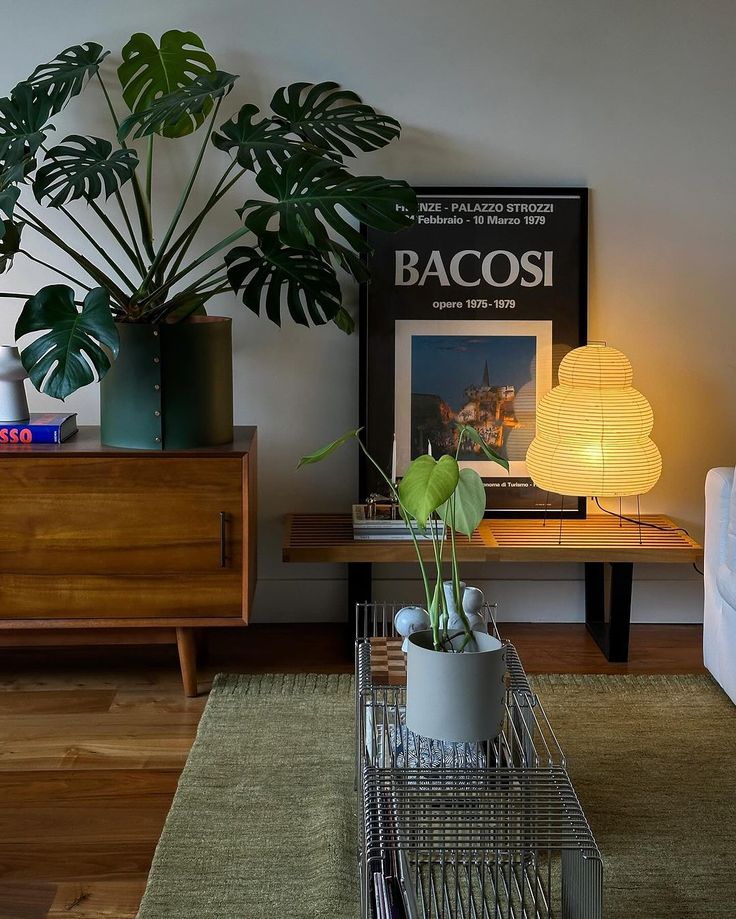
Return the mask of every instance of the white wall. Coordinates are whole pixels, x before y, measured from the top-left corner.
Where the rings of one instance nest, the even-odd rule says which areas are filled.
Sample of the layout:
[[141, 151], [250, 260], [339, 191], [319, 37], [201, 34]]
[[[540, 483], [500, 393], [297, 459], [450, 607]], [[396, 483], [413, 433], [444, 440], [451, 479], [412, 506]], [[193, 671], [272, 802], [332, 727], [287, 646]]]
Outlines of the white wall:
[[[65, 46], [93, 38], [114, 50], [113, 59], [132, 32], [190, 28], [200, 33], [222, 68], [242, 75], [228, 109], [246, 100], [265, 105], [275, 87], [297, 80], [336, 80], [400, 119], [405, 128], [402, 141], [361, 161], [357, 167], [431, 184], [584, 184], [592, 188], [590, 338], [606, 340], [630, 356], [638, 385], [655, 409], [654, 437], [665, 459], [662, 480], [644, 502], [644, 510], [667, 512], [702, 535], [704, 473], [710, 466], [734, 463], [736, 326], [733, 320], [736, 120], [733, 115], [735, 17], [732, 0], [618, 0], [515, 0], [362, 0], [267, 0], [151, 0], [28, 1], [3, 5], [0, 85], [5, 91]], [[296, 473], [296, 458], [352, 425], [357, 417], [357, 343], [331, 327], [307, 331], [287, 324], [282, 331], [246, 312], [231, 296], [222, 296], [216, 311], [234, 316], [236, 421], [259, 425], [261, 502], [258, 619], [338, 618], [342, 613], [345, 574], [339, 567], [280, 564], [281, 517], [287, 510], [345, 509], [355, 495], [355, 457], [349, 451], [324, 466]], [[580, 566], [498, 567], [491, 593], [503, 601], [502, 615], [514, 619], [580, 618], [582, 597]], [[653, 565], [640, 570], [634, 600], [637, 619], [694, 620], [700, 617], [701, 586], [694, 572]], [[160, 205], [171, 205], [188, 166], [191, 147], [174, 145], [157, 171], [156, 184]], [[103, 132], [104, 110], [90, 91], [57, 121], [58, 132]], [[30, 291], [51, 278], [20, 260], [0, 289]], [[98, 393], [91, 386], [68, 400], [84, 423], [98, 420]], [[0, 341], [11, 341], [17, 310], [12, 301], [0, 300]], [[378, 594], [405, 595], [414, 585], [385, 570]], [[221, 211], [220, 228], [235, 228], [235, 216]], [[50, 404], [36, 393], [32, 407], [37, 410]]]

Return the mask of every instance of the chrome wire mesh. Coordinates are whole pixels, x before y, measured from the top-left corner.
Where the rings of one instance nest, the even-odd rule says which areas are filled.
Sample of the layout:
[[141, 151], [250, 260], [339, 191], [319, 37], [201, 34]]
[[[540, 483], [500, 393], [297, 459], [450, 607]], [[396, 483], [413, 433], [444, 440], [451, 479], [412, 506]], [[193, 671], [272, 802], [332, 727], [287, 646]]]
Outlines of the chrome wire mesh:
[[[358, 787], [361, 888], [362, 919], [601, 919], [603, 862], [567, 772], [565, 758], [541, 704], [532, 689], [514, 646], [506, 641], [508, 674], [503, 729], [496, 740], [473, 744], [441, 742], [413, 734], [405, 725], [405, 687], [373, 682], [370, 637], [393, 637], [393, 620], [400, 603], [359, 604], [356, 649], [356, 783]], [[499, 637], [493, 607], [484, 608], [490, 631]]]

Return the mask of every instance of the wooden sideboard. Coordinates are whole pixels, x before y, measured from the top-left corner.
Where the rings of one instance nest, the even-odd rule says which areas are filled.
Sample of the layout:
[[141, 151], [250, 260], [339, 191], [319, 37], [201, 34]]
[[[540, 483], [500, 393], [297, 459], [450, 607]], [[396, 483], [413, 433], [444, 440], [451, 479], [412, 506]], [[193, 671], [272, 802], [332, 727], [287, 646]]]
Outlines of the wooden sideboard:
[[10, 446], [0, 448], [0, 646], [177, 641], [185, 694], [196, 695], [197, 683], [194, 629], [247, 624], [256, 581], [256, 428], [236, 427], [231, 445], [183, 451], [150, 452], [102, 446], [97, 427], [84, 427], [63, 445]]

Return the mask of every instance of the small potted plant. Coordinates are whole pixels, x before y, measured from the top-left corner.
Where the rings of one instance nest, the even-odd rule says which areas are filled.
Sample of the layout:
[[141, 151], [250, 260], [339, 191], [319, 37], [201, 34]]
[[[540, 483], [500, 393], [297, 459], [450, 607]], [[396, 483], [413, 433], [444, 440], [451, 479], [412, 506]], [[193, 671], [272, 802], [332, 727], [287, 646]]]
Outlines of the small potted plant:
[[[16, 339], [26, 339], [20, 356], [35, 388], [61, 399], [93, 381], [100, 380], [102, 440], [110, 445], [157, 449], [212, 445], [232, 440], [232, 355], [230, 318], [205, 315], [209, 299], [230, 290], [240, 295], [246, 307], [280, 325], [283, 311], [301, 325], [332, 323], [350, 333], [354, 322], [342, 304], [338, 268], [365, 282], [368, 276], [361, 256], [368, 247], [355, 222], [390, 232], [412, 224], [416, 195], [404, 181], [350, 174], [344, 164], [359, 153], [374, 151], [400, 136], [400, 124], [334, 83], [296, 83], [275, 91], [267, 115], [248, 102], [224, 121], [220, 109], [239, 77], [219, 69], [195, 32], [171, 30], [159, 42], [138, 32], [125, 45], [112, 82], [102, 69], [109, 52], [93, 41], [70, 47], [37, 68], [0, 101], [0, 274], [25, 258], [53, 272], [62, 280], [32, 294], [4, 290], [0, 296], [26, 301], [16, 327]], [[174, 207], [162, 208], [156, 194], [156, 160], [169, 144], [198, 130], [202, 138]], [[58, 115], [91, 83], [111, 119], [109, 137], [71, 135], [52, 145]], [[230, 219], [213, 245], [198, 247], [200, 230], [217, 209]], [[209, 186], [197, 195], [194, 187], [206, 180], [205, 157], [222, 160]], [[227, 199], [244, 185], [237, 210]], [[64, 260], [60, 266], [47, 252], [51, 245]]]
[[[456, 422], [456, 455], [445, 454], [437, 459], [427, 454], [414, 458], [398, 484], [392, 481], [363, 445], [359, 429], [350, 431], [320, 450], [301, 458], [299, 467], [324, 460], [345, 443], [356, 440], [368, 460], [375, 466], [394, 498], [414, 544], [426, 600], [426, 609], [408, 608], [407, 675], [406, 727], [420, 735], [453, 742], [469, 742], [492, 739], [500, 733], [504, 710], [505, 686], [505, 647], [494, 637], [489, 635], [482, 616], [474, 615], [477, 591], [470, 602], [464, 604], [466, 588], [460, 577], [457, 555], [457, 539], [463, 535], [470, 538], [482, 520], [486, 505], [485, 489], [481, 477], [473, 468], [460, 468], [458, 459], [464, 439], [471, 440], [487, 458], [508, 468], [508, 462], [492, 450], [472, 426]], [[427, 534], [432, 546], [432, 561], [426, 564], [417, 532]], [[449, 543], [450, 580], [444, 580], [444, 551]], [[444, 522], [446, 535], [439, 537], [438, 521]]]

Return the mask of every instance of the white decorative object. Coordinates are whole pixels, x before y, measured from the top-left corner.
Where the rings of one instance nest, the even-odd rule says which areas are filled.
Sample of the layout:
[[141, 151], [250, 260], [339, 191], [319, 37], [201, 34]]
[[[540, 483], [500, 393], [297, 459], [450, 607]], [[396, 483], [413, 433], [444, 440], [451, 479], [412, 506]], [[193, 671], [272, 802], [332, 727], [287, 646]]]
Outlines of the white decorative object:
[[414, 632], [429, 629], [431, 624], [429, 614], [424, 608], [416, 607], [404, 607], [397, 612], [394, 621], [394, 628], [397, 633], [405, 639], [402, 645], [402, 651], [406, 652], [408, 649], [408, 636]]
[[[451, 630], [459, 629], [463, 629], [464, 625], [457, 609], [455, 599], [453, 583], [451, 580], [443, 581], [443, 588], [448, 616], [447, 628]], [[465, 581], [459, 583], [461, 601], [466, 587]]]
[[[484, 596], [481, 590], [475, 587], [468, 586], [461, 580], [460, 587], [462, 607], [472, 631], [487, 632], [487, 625], [482, 610], [484, 602]], [[448, 615], [447, 628], [451, 631], [464, 629], [464, 623], [457, 609], [452, 581], [443, 581], [443, 587]]]
[[25, 391], [24, 382], [28, 375], [21, 361], [18, 348], [14, 346], [0, 345], [0, 422], [27, 422], [30, 418], [30, 414]]
[[736, 703], [736, 488], [734, 484], [734, 468], [721, 467], [708, 471], [705, 487], [705, 499], [704, 619], [703, 644], [704, 664], [731, 699]]
[[488, 625], [483, 615], [480, 611], [479, 613], [471, 613], [466, 615], [471, 631], [488, 632]]
[[485, 600], [483, 592], [478, 587], [467, 586], [462, 596], [462, 602], [464, 613], [468, 616], [480, 614]]

